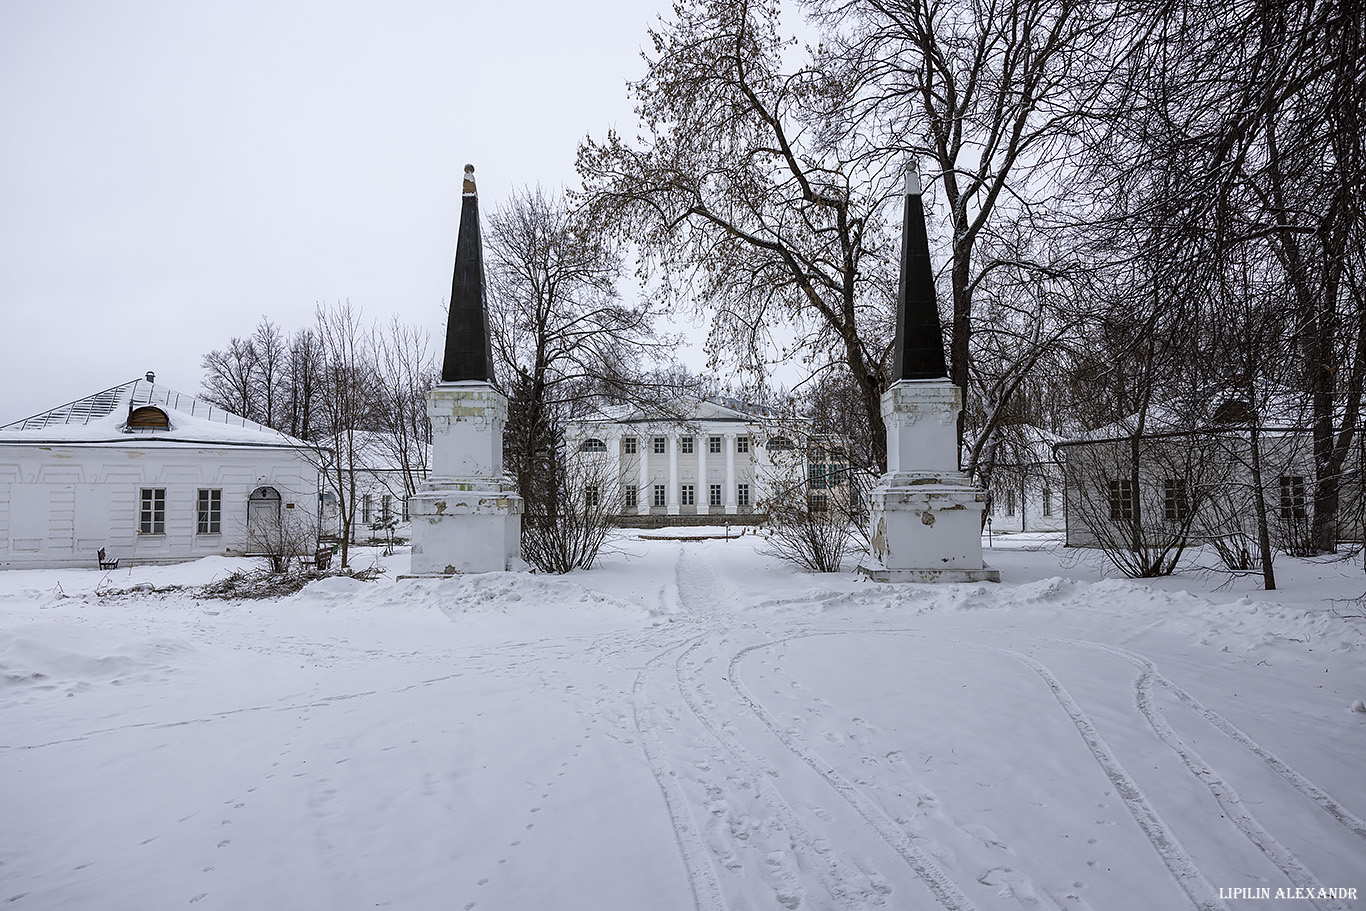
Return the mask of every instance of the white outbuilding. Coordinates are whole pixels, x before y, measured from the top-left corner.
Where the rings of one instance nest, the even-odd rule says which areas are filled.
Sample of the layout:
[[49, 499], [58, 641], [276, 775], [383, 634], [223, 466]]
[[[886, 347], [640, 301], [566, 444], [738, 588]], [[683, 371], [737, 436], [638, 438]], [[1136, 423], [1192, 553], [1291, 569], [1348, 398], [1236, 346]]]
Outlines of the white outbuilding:
[[155, 383], [154, 373], [37, 415], [0, 426], [0, 569], [96, 565], [101, 550], [106, 563], [169, 563], [211, 555], [237, 555], [259, 550], [259, 541], [283, 530], [301, 540], [314, 539], [319, 500], [317, 452], [301, 441]]

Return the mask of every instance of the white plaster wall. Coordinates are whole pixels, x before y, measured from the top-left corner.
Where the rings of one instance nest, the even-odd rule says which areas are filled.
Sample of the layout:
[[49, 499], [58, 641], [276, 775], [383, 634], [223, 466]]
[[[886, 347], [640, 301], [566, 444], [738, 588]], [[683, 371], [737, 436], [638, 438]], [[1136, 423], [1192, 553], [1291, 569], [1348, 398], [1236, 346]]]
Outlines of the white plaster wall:
[[[1048, 531], [1064, 531], [1066, 527], [1064, 504], [1064, 483], [1061, 468], [1053, 464], [1029, 465], [1029, 475], [1022, 485], [1019, 478], [1007, 475], [993, 485], [990, 516], [993, 532]], [[1049, 489], [1050, 514], [1044, 514], [1044, 486]], [[1007, 494], [1014, 495], [1014, 515], [1008, 514]]]
[[[116, 446], [0, 444], [0, 569], [96, 565], [96, 553], [102, 546], [110, 558], [118, 557], [123, 563], [176, 562], [207, 555], [240, 553], [244, 545], [247, 497], [256, 486], [269, 485], [280, 491], [283, 509], [291, 504], [308, 523], [315, 520], [318, 498], [317, 473], [298, 453], [287, 449], [177, 445]], [[140, 490], [146, 487], [166, 488], [166, 534], [160, 535], [137, 534]], [[197, 490], [222, 489], [222, 533], [217, 535], [196, 535]]]

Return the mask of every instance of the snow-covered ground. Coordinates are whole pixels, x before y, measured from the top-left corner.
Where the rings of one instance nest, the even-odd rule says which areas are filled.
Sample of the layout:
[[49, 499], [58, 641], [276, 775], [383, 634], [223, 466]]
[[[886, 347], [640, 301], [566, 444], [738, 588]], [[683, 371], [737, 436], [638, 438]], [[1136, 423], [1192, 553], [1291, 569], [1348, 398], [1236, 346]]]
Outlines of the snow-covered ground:
[[[582, 909], [588, 911], [791, 909], [1067, 909], [1366, 908], [1366, 715], [1350, 708], [1366, 696], [1366, 632], [1359, 565], [1280, 560], [1281, 593], [1195, 574], [1148, 584], [1102, 577], [1093, 555], [1059, 549], [1051, 536], [997, 536], [987, 558], [1004, 576], [1001, 585], [894, 586], [794, 572], [762, 554], [755, 536], [685, 540], [623, 538], [598, 569], [561, 578], [512, 574], [397, 582], [407, 557], [385, 558], [391, 572], [376, 583], [327, 578], [286, 599], [227, 603], [156, 590], [110, 597], [108, 589], [198, 584], [247, 564], [221, 559], [113, 572], [15, 571], [0, 574], [0, 908], [29, 909]], [[1231, 890], [1356, 889], [1354, 898], [1249, 899]]]

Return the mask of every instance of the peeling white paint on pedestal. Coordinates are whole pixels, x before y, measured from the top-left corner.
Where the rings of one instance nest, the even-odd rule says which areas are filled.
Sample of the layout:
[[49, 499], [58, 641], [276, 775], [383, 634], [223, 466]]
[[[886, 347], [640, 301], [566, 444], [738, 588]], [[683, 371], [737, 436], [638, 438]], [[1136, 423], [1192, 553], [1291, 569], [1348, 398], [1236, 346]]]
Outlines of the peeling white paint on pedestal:
[[432, 423], [432, 464], [428, 480], [409, 502], [413, 540], [411, 570], [412, 576], [435, 576], [510, 570], [520, 554], [520, 522], [524, 503], [503, 471], [502, 437], [507, 415], [507, 398], [488, 382], [473, 381], [438, 384], [428, 395], [427, 410]]
[[999, 572], [984, 565], [981, 544], [981, 521], [986, 497], [957, 467], [957, 417], [962, 408], [961, 390], [948, 379], [900, 380], [884, 393], [881, 410], [887, 427], [888, 471], [871, 493], [872, 559], [859, 568], [875, 581], [904, 582], [954, 582], [999, 581]]

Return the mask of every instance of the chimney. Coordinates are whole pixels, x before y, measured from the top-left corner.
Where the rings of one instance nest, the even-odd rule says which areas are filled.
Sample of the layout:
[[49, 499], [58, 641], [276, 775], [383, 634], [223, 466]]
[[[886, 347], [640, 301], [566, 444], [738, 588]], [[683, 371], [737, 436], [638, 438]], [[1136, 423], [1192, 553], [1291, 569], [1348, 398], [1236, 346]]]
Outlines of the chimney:
[[152, 371], [148, 371], [145, 375], [146, 382], [150, 384], [154, 384], [155, 380], [155, 373]]

